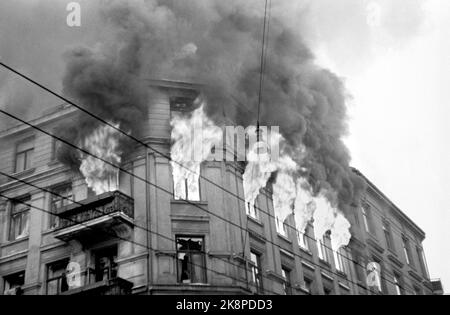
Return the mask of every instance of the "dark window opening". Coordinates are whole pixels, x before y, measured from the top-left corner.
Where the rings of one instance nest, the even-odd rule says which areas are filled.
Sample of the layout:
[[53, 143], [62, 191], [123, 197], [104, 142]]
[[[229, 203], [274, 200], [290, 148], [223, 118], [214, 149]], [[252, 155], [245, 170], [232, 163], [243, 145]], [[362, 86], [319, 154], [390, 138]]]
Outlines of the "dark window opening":
[[47, 285], [46, 289], [47, 295], [57, 295], [61, 293], [65, 292], [69, 290], [66, 273], [66, 268], [69, 263], [69, 259], [66, 259], [47, 265]]
[[4, 294], [7, 295], [20, 295], [21, 293], [21, 287], [24, 285], [25, 281], [25, 272], [23, 271], [18, 273], [17, 273], [4, 277]]
[[99, 250], [94, 253], [95, 261], [95, 269], [94, 267], [95, 275], [95, 281], [98, 282], [106, 280], [113, 279], [117, 277], [117, 246], [110, 247]]
[[284, 279], [285, 280], [283, 284], [284, 290], [285, 295], [292, 295], [291, 275], [291, 271], [290, 270], [286, 268], [282, 268], [282, 275]]

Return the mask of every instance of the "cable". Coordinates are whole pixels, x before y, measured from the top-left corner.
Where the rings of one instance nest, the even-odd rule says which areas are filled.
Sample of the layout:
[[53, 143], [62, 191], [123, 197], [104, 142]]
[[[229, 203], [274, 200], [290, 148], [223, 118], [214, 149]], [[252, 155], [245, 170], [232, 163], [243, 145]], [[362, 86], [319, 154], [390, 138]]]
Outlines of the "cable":
[[[124, 169], [123, 168], [112, 163], [85, 150], [76, 146], [71, 143], [52, 134], [44, 130], [13, 115], [0, 109], [0, 112], [12, 118], [17, 120], [22, 123], [31, 127], [70, 146], [107, 164], [122, 171], [123, 172], [148, 184], [149, 185], [169, 194], [172, 195], [172, 192], [153, 183]], [[246, 232], [250, 232], [234, 222], [228, 220], [188, 200], [185, 200], [185, 202], [197, 208], [230, 224]], [[282, 248], [279, 245], [269, 240], [262, 236], [261, 239], [278, 247], [278, 248]], [[286, 251], [293, 255], [303, 259], [304, 258], [300, 256], [291, 251]], [[342, 276], [341, 275], [332, 271], [327, 269], [327, 271], [338, 276]], [[323, 269], [323, 266], [316, 264], [315, 265]], [[358, 285], [359, 284], [347, 279], [348, 281]]]

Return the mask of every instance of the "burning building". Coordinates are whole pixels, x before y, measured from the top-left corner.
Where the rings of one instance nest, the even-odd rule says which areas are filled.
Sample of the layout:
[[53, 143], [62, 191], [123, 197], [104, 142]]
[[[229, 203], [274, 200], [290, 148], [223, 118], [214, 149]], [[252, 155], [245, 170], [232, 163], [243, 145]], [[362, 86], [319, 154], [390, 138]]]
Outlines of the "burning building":
[[[57, 159], [61, 142], [22, 124], [0, 133], [3, 142], [1, 172], [9, 176], [2, 175], [0, 189], [2, 199], [0, 215], [1, 232], [0, 272], [2, 293], [45, 294], [230, 294], [266, 293], [270, 294], [430, 294], [431, 289], [422, 246], [424, 233], [371, 183], [366, 178], [367, 188], [361, 206], [354, 205], [351, 216], [341, 219], [340, 213], [332, 223], [326, 213], [334, 211], [325, 197], [315, 194], [304, 179], [291, 183], [289, 163], [285, 163], [276, 176], [266, 176], [267, 183], [258, 192], [249, 206], [244, 184], [248, 162], [231, 162], [208, 159], [191, 166], [200, 176], [175, 172], [174, 160], [170, 161], [164, 155], [176, 156], [174, 131], [171, 122], [194, 112], [200, 108], [196, 103], [198, 86], [172, 81], [148, 81], [149, 89], [156, 91], [150, 101], [146, 127], [141, 137], [153, 150], [139, 144], [110, 163], [120, 163], [120, 171], [97, 177], [105, 185], [93, 185], [82, 169], [75, 170]], [[30, 123], [46, 130], [57, 130], [61, 124], [70, 123], [80, 113], [65, 104]], [[380, 288], [368, 286], [366, 266], [371, 262], [381, 263]], [[207, 142], [216, 137], [219, 130], [213, 127]], [[110, 136], [109, 132], [98, 128], [98, 135]], [[28, 148], [25, 160], [19, 148]], [[283, 200], [276, 199], [273, 193], [279, 193]], [[284, 209], [277, 213], [276, 206]]]
[[[98, 14], [110, 30], [104, 41], [93, 48], [77, 47], [65, 53], [66, 71], [63, 77], [63, 94], [81, 106], [64, 105], [33, 121], [33, 126], [19, 125], [1, 132], [2, 148], [0, 192], [4, 200], [0, 206], [0, 223], [2, 227], [0, 261], [1, 291], [31, 294], [225, 294], [344, 294], [408, 292], [407, 286], [417, 286], [425, 294], [428, 276], [413, 269], [410, 255], [406, 265], [400, 258], [401, 252], [390, 254], [368, 234], [358, 235], [358, 227], [367, 221], [367, 203], [364, 196], [375, 190], [375, 199], [380, 194], [366, 179], [350, 168], [350, 155], [342, 140], [346, 132], [346, 92], [340, 78], [316, 65], [312, 54], [286, 12], [295, 12], [290, 0], [274, 4], [270, 36], [272, 45], [266, 50], [264, 88], [258, 93], [260, 66], [261, 14], [250, 1], [189, 1], [155, 1], [113, 1]], [[420, 250], [425, 234], [387, 200], [381, 206], [388, 218], [395, 213], [401, 222], [395, 223], [413, 234], [405, 237]], [[369, 263], [380, 263], [388, 258], [390, 263], [381, 266], [380, 283], [393, 282], [395, 289], [367, 284], [363, 276]], [[235, 139], [224, 132], [227, 126], [245, 129], [248, 137]], [[389, 273], [392, 263], [396, 270]]]

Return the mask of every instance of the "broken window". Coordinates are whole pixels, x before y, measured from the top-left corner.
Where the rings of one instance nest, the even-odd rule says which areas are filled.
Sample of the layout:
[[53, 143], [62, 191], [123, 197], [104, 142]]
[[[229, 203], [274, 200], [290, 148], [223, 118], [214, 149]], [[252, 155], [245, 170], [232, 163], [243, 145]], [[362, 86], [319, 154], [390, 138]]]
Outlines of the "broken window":
[[7, 295], [19, 295], [21, 291], [21, 287], [24, 285], [25, 281], [25, 272], [23, 271], [18, 273], [17, 273], [4, 277], [4, 294]]
[[9, 240], [11, 241], [23, 238], [29, 235], [29, 219], [30, 207], [24, 203], [29, 203], [30, 199], [27, 199], [18, 201], [12, 205], [10, 220], [10, 229]]
[[103, 249], [98, 250], [94, 253], [95, 261], [95, 266], [94, 270], [95, 276], [95, 281], [98, 282], [105, 280], [113, 279], [117, 277], [117, 254], [118, 256], [117, 246], [108, 247]]
[[206, 258], [204, 252], [204, 239], [201, 237], [176, 237], [177, 255], [177, 262], [178, 282], [183, 284], [202, 283], [206, 283]]
[[46, 289], [47, 295], [57, 295], [63, 292], [68, 291], [69, 287], [67, 281], [66, 272], [66, 268], [69, 262], [68, 258], [54, 263], [49, 264], [47, 267], [47, 285]]

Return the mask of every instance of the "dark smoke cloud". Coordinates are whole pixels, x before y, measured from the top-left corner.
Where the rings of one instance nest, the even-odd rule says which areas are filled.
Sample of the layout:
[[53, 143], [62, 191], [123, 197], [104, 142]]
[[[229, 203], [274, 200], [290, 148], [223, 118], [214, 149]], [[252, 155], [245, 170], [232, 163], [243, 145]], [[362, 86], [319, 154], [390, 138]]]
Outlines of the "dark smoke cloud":
[[[263, 1], [240, 1], [198, 0], [184, 1], [168, 0], [164, 1], [107, 1], [99, 13], [99, 17], [116, 34], [94, 49], [76, 48], [65, 54], [67, 66], [63, 82], [64, 92], [94, 113], [112, 121], [121, 123], [121, 127], [134, 133], [145, 114], [148, 87], [142, 86], [143, 78], [156, 78], [192, 81], [206, 84], [203, 93], [207, 101], [206, 111], [211, 118], [220, 123], [225, 117], [243, 126], [256, 124], [262, 27]], [[278, 126], [291, 147], [292, 152], [302, 144], [306, 146], [308, 154], [299, 164], [307, 169], [302, 175], [308, 177], [316, 192], [331, 188], [337, 192], [339, 200], [332, 200], [344, 210], [357, 201], [363, 186], [362, 181], [349, 169], [350, 155], [342, 140], [347, 131], [346, 101], [347, 95], [341, 80], [334, 74], [315, 65], [313, 54], [305, 44], [295, 23], [295, 18], [286, 18], [286, 14], [300, 14], [290, 0], [282, 0], [273, 2], [270, 33], [265, 76], [264, 97], [261, 110], [261, 124]], [[80, 140], [91, 132], [98, 125], [91, 120], [80, 119], [71, 128], [64, 128], [69, 135]]]

